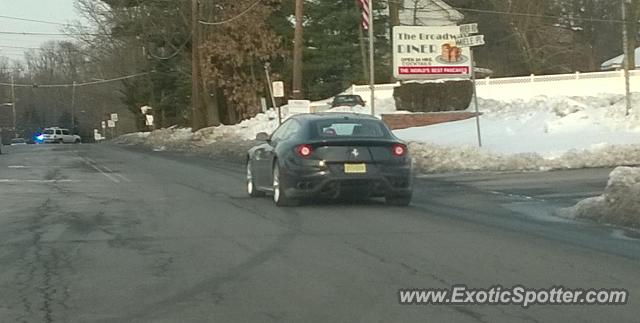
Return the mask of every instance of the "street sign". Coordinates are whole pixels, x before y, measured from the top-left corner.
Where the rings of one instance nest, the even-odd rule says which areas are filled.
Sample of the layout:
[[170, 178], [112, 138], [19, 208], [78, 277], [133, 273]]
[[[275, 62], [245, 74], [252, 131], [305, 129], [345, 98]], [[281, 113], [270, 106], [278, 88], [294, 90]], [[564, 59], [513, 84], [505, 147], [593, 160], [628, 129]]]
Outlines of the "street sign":
[[282, 98], [285, 96], [284, 89], [284, 82], [280, 81], [274, 81], [273, 84], [273, 93], [274, 97]]
[[152, 110], [152, 107], [146, 106], [142, 106], [140, 109], [142, 114], [145, 115], [149, 112], [148, 111]]
[[152, 115], [146, 115], [146, 125], [149, 126], [153, 126], [154, 124], [154, 116]]
[[107, 123], [108, 123], [108, 127], [111, 128], [115, 128], [116, 126], [116, 122], [113, 120], [108, 120]]
[[460, 38], [456, 40], [456, 45], [460, 47], [471, 47], [485, 45], [484, 35], [474, 35], [472, 36]]
[[461, 34], [466, 36], [471, 34], [475, 34], [479, 32], [477, 23], [473, 23], [471, 24], [459, 25]]
[[393, 30], [393, 58], [394, 77], [398, 79], [429, 79], [460, 78], [469, 77], [471, 69], [470, 54], [470, 49], [461, 47], [456, 45], [456, 39], [462, 37], [459, 26], [440, 26], [436, 27], [422, 26], [395, 26]]
[[111, 120], [115, 122], [118, 122], [118, 114], [116, 113], [112, 113], [111, 116]]
[[101, 122], [101, 126], [103, 129], [107, 127], [106, 123], [107, 122], [103, 121]]

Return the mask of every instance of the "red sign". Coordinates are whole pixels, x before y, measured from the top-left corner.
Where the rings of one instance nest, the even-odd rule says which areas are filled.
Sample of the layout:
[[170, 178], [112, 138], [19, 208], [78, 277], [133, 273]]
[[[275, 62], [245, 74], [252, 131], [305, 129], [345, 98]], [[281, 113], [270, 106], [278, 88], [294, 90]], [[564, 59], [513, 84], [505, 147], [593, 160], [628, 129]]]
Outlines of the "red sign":
[[461, 75], [469, 74], [470, 70], [468, 66], [413, 66], [409, 67], [399, 67], [398, 71], [400, 75], [424, 75], [437, 74], [456, 75], [460, 74]]

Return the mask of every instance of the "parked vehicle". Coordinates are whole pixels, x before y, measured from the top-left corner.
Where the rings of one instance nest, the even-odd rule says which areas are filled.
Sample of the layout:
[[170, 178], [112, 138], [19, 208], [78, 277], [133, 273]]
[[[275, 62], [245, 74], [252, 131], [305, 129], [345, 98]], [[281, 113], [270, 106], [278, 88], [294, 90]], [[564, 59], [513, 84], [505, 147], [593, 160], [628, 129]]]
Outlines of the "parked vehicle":
[[250, 149], [247, 155], [246, 174], [248, 195], [255, 197], [271, 193], [277, 206], [295, 205], [299, 199], [320, 196], [335, 198], [347, 194], [370, 197], [385, 197], [388, 204], [404, 206], [409, 205], [412, 195], [411, 159], [406, 145], [395, 136], [381, 120], [368, 115], [345, 113], [319, 113], [293, 115], [271, 134], [259, 133], [256, 139], [264, 142]]
[[364, 106], [366, 105], [366, 103], [362, 98], [361, 96], [357, 95], [338, 95], [334, 97], [334, 98], [331, 105], [332, 108], [337, 107], [343, 106], [347, 106], [352, 107], [357, 105]]
[[23, 138], [12, 138], [11, 141], [10, 145], [13, 146], [27, 145], [27, 141]]
[[73, 135], [68, 129], [64, 129], [55, 127], [51, 128], [45, 128], [41, 135], [37, 138], [43, 143], [76, 143], [76, 144], [81, 142], [81, 137], [77, 135]]

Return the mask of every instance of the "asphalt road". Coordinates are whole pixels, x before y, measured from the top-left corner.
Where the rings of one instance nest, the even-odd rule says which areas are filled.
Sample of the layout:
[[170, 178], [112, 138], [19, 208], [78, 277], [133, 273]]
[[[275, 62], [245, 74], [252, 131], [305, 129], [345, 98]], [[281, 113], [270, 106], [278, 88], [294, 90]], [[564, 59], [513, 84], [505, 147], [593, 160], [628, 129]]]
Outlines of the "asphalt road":
[[[246, 196], [242, 167], [180, 154], [145, 152], [105, 145], [10, 146], [0, 158], [0, 322], [638, 322], [640, 315], [640, 241], [638, 235], [618, 228], [570, 220], [553, 215], [557, 208], [568, 206], [583, 197], [599, 194], [603, 190], [609, 169], [535, 173], [449, 175], [427, 176], [416, 181], [414, 205], [407, 208], [386, 207], [381, 201], [316, 203], [293, 208], [276, 208], [269, 198], [253, 199]], [[543, 288], [560, 285], [570, 288], [627, 288], [631, 294], [627, 306], [533, 306], [526, 309], [513, 305], [399, 305], [397, 291], [401, 288], [448, 288], [458, 283], [481, 289], [495, 285]]]

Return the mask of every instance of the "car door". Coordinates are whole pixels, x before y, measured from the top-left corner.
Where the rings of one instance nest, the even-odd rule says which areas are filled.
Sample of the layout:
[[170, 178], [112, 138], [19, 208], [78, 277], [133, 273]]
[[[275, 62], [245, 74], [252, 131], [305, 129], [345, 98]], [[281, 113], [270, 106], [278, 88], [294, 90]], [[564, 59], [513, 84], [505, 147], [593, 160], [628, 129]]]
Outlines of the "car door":
[[55, 137], [54, 137], [56, 141], [58, 141], [63, 142], [63, 138], [64, 139], [62, 134], [62, 130], [55, 130]]
[[265, 160], [269, 163], [265, 166], [269, 168], [267, 173], [269, 186], [271, 186], [273, 181], [272, 174], [272, 168], [274, 164], [274, 160], [277, 158], [285, 158], [285, 156], [278, 156], [278, 152], [283, 152], [280, 148], [287, 149], [284, 147], [290, 146], [290, 141], [296, 140], [299, 133], [300, 133], [302, 126], [298, 120], [292, 119], [279, 135], [276, 139], [271, 141], [269, 149], [265, 151]]
[[254, 169], [257, 186], [268, 187], [272, 187], [272, 177], [271, 177], [273, 162], [275, 155], [275, 149], [287, 136], [289, 132], [289, 129], [294, 122], [298, 122], [290, 119], [287, 120], [276, 129], [271, 136], [269, 141], [260, 146], [256, 149], [253, 157], [254, 159]]
[[72, 143], [73, 141], [73, 139], [69, 131], [70, 130], [65, 129], [61, 129], [62, 133], [63, 142], [66, 143]]

